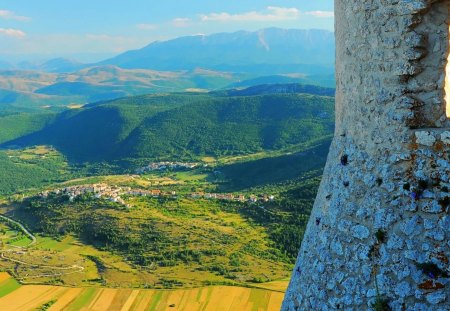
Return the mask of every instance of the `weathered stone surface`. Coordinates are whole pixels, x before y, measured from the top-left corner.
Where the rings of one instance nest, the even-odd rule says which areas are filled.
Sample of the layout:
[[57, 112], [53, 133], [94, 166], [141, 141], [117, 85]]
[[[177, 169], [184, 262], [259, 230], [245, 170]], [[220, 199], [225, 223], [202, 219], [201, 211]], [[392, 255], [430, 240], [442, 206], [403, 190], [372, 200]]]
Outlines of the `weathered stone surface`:
[[395, 286], [395, 294], [399, 296], [400, 298], [404, 298], [410, 295], [411, 295], [411, 288], [409, 283], [407, 282], [401, 282]]
[[[383, 295], [393, 310], [450, 310], [450, 282], [449, 275], [450, 245], [450, 123], [445, 113], [444, 85], [449, 36], [449, 0], [335, 0], [337, 53], [336, 72], [336, 129], [319, 191], [295, 267], [302, 267], [302, 274], [294, 272], [282, 306], [282, 310], [368, 310], [378, 295]], [[438, 290], [427, 291], [420, 285], [431, 278], [444, 286]], [[341, 165], [341, 156], [348, 155], [348, 165]], [[435, 268], [445, 272], [437, 280]], [[320, 225], [316, 225], [316, 218], [321, 218]]]
[[448, 145], [450, 145], [450, 131], [446, 131], [441, 134], [440, 138], [442, 142]]
[[353, 236], [353, 237], [357, 238], [361, 240], [363, 240], [369, 237], [369, 233], [370, 233], [369, 229], [367, 227], [360, 225], [358, 225], [352, 228]]
[[[429, 293], [431, 294], [426, 295], [426, 299], [430, 304], [435, 305], [445, 301], [446, 299], [446, 293], [442, 291], [438, 291], [440, 292]], [[449, 304], [446, 305], [449, 306]]]
[[433, 145], [436, 141], [436, 139], [433, 134], [427, 131], [416, 131], [415, 134], [417, 143], [421, 145], [429, 146], [433, 146]]

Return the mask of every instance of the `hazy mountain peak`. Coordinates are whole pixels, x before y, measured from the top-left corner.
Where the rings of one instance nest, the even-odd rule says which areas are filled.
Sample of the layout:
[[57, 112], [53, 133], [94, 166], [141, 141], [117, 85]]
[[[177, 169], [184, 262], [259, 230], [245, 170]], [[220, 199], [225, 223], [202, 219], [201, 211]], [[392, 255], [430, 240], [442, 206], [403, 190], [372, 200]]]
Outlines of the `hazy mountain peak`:
[[114, 65], [124, 68], [134, 69], [139, 68], [159, 70], [191, 70], [198, 67], [220, 70], [240, 71], [239, 67], [245, 65], [247, 71], [250, 66], [269, 65], [297, 65], [301, 64], [314, 65], [324, 65], [331, 66], [334, 62], [334, 35], [331, 31], [312, 29], [307, 30], [301, 29], [266, 28], [255, 32], [241, 31], [230, 33], [219, 33], [208, 35], [195, 35], [177, 38], [171, 40], [154, 42], [141, 49], [126, 52], [115, 57], [99, 63], [99, 65]]
[[61, 57], [57, 58], [51, 59], [47, 61], [40, 65], [39, 64], [39, 69], [44, 71], [53, 72], [70, 72], [78, 70], [84, 67], [84, 64], [81, 63], [75, 60]]

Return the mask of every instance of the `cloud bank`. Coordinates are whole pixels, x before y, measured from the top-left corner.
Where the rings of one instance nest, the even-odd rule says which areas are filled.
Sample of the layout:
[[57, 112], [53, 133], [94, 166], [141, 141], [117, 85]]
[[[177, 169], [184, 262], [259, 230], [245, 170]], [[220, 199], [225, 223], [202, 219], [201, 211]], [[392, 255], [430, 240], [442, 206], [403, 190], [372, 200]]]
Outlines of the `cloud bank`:
[[17, 38], [22, 38], [26, 36], [25, 32], [22, 31], [17, 29], [7, 28], [0, 28], [0, 35]]
[[309, 12], [305, 12], [306, 15], [310, 15], [319, 18], [333, 18], [334, 16], [334, 12], [330, 11], [311, 11]]
[[137, 27], [137, 28], [141, 30], [154, 30], [158, 28], [158, 26], [154, 24], [142, 23], [135, 26]]
[[2, 19], [11, 20], [21, 21], [23, 22], [32, 20], [28, 17], [18, 15], [11, 11], [5, 10], [0, 10], [0, 18]]
[[187, 27], [191, 26], [192, 22], [189, 18], [176, 18], [172, 20], [171, 24], [175, 27], [184, 28], [182, 27]]
[[201, 21], [206, 22], [212, 21], [219, 22], [254, 22], [277, 21], [294, 20], [300, 17], [300, 11], [296, 8], [288, 8], [269, 6], [265, 10], [260, 12], [256, 11], [247, 12], [239, 14], [232, 14], [224, 12], [220, 13], [212, 13], [205, 15], [199, 15]]

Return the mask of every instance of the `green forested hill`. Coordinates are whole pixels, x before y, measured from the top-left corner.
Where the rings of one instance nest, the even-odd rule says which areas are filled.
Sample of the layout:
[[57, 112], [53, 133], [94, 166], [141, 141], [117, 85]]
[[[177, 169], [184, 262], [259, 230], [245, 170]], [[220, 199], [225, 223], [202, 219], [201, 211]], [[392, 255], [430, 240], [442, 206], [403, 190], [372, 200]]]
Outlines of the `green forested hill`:
[[55, 151], [41, 148], [37, 148], [18, 151], [11, 150], [9, 151], [0, 151], [0, 195], [12, 193], [16, 191], [35, 187], [39, 187], [45, 184], [62, 181], [68, 178], [69, 172], [64, 157]]
[[267, 150], [277, 150], [321, 138], [333, 132], [333, 106], [334, 98], [307, 94], [277, 94], [231, 97], [183, 93], [183, 94], [139, 96], [89, 105], [84, 108], [65, 112], [59, 115], [54, 122], [39, 131], [9, 142], [3, 145], [53, 145], [71, 160], [79, 162], [113, 160], [128, 158], [167, 159], [189, 158], [206, 155], [216, 156], [252, 153]]
[[266, 157], [259, 159], [252, 159], [219, 166], [217, 170], [223, 175], [225, 179], [220, 185], [220, 189], [224, 191], [240, 191], [251, 188], [260, 187], [264, 187], [267, 185], [283, 183], [300, 177], [301, 176], [311, 174], [315, 177], [320, 176], [325, 165], [329, 148], [331, 142], [331, 138], [326, 138], [308, 147], [304, 148], [301, 152], [291, 153], [270, 157]]
[[13, 140], [27, 134], [40, 130], [52, 121], [56, 114], [50, 112], [48, 113], [37, 113], [9, 112], [0, 112], [0, 143], [8, 141]]
[[322, 137], [330, 133], [333, 129], [332, 116], [332, 99], [323, 97], [299, 94], [275, 95], [244, 97], [213, 98], [209, 101], [185, 106], [158, 114], [151, 118], [146, 119], [125, 141], [123, 150], [131, 151], [132, 155], [143, 157], [164, 157], [168, 155], [174, 156], [184, 152], [196, 155], [211, 155], [216, 156], [253, 153], [264, 150], [276, 150]]
[[271, 83], [267, 84], [260, 84], [255, 86], [251, 86], [244, 89], [232, 89], [213, 92], [218, 95], [229, 96], [252, 96], [256, 95], [277, 94], [286, 94], [299, 93], [316, 95], [325, 96], [335, 96], [335, 89], [331, 88], [313, 85], [294, 83]]

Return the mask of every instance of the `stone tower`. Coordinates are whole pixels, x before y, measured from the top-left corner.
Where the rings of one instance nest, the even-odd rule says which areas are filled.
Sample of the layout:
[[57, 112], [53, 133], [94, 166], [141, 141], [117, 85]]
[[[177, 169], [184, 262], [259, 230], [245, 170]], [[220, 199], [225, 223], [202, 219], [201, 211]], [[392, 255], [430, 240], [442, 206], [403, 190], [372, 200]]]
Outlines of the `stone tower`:
[[378, 306], [375, 310], [450, 310], [450, 123], [446, 113], [445, 92], [446, 71], [449, 41], [449, 0], [335, 0], [337, 53], [336, 74], [337, 83], [336, 104], [336, 128], [323, 178], [282, 309], [287, 310], [370, 310], [375, 302]]

